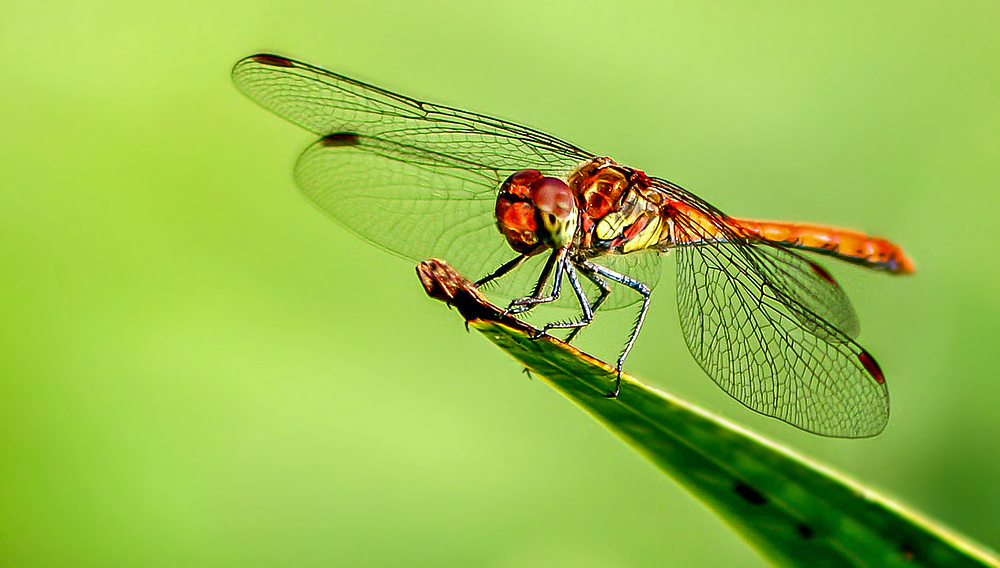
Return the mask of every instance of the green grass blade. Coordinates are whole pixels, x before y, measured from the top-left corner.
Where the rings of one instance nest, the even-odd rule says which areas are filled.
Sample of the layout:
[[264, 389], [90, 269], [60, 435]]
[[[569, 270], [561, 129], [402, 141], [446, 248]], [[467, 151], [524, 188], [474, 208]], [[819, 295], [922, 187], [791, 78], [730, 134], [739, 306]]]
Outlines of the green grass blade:
[[429, 294], [458, 308], [469, 324], [652, 461], [656, 465], [703, 501], [774, 564], [790, 566], [948, 566], [1000, 566], [998, 561], [959, 536], [928, 521], [849, 480], [763, 438], [677, 398], [641, 384], [633, 378], [624, 375], [620, 397], [613, 400], [603, 397], [614, 381], [615, 368], [551, 337], [531, 339], [534, 329], [515, 319], [504, 317], [459, 275], [440, 261], [424, 261], [417, 270]]

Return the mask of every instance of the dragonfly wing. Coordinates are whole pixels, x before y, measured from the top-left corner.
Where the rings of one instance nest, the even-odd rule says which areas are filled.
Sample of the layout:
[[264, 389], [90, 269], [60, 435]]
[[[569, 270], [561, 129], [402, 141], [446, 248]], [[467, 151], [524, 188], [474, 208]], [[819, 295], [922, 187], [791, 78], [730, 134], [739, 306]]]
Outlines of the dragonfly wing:
[[295, 179], [303, 193], [325, 212], [356, 234], [393, 253], [415, 261], [431, 257], [446, 258], [457, 270], [476, 278], [515, 256], [495, 227], [492, 192], [495, 178], [485, 177], [478, 172], [417, 160], [405, 148], [378, 140], [359, 136], [350, 138], [350, 143], [331, 144], [326, 138], [314, 143], [301, 155], [295, 167]]
[[568, 170], [591, 158], [592, 154], [548, 134], [493, 117], [409, 98], [323, 69], [275, 55], [260, 54], [243, 59], [234, 66], [232, 74], [235, 85], [250, 98], [269, 110], [321, 136], [337, 133], [357, 134], [404, 144], [429, 154], [438, 154], [463, 167], [511, 173], [520, 169], [535, 168], [546, 171], [546, 175], [557, 175], [559, 170]]
[[[502, 120], [441, 105], [418, 101], [326, 70], [273, 55], [254, 55], [235, 64], [232, 78], [239, 89], [262, 106], [322, 137], [301, 155], [295, 169], [296, 182], [313, 202], [344, 226], [382, 248], [415, 261], [438, 255], [472, 278], [481, 278], [515, 256], [495, 227], [494, 207], [498, 188], [509, 175], [523, 169], [537, 169], [551, 176], [565, 176], [594, 155], [545, 133]], [[503, 296], [522, 296], [531, 290], [544, 259], [533, 259], [489, 289]]]
[[[471, 169], [447, 157], [395, 142], [359, 135], [334, 135], [319, 140], [304, 151], [295, 167], [295, 179], [303, 193], [322, 210], [351, 231], [387, 251], [415, 261], [433, 257], [445, 258], [456, 269], [472, 278], [481, 278], [516, 256], [497, 229], [494, 212], [496, 189], [505, 177], [505, 173], [484, 169]], [[548, 254], [540, 254], [529, 259], [517, 270], [495, 281], [485, 288], [486, 294], [505, 299], [524, 296], [533, 289]], [[553, 305], [578, 309], [577, 299], [571, 294], [564, 294]], [[634, 303], [632, 296], [620, 295], [626, 306]]]
[[[621, 255], [612, 254], [592, 259], [593, 261], [614, 271], [631, 277], [643, 283], [652, 289], [658, 284], [662, 272], [663, 256], [662, 252], [651, 250], [640, 250]], [[619, 309], [637, 304], [644, 300], [642, 296], [625, 287], [612, 283], [612, 293], [603, 305], [601, 309]], [[596, 298], [596, 286], [589, 298]]]
[[859, 330], [857, 318], [845, 294], [825, 270], [800, 255], [736, 231], [732, 222], [720, 211], [672, 182], [653, 178], [654, 187], [669, 201], [682, 203], [691, 213], [673, 217], [673, 242], [690, 244], [677, 246], [677, 298], [682, 329], [690, 351], [705, 371], [731, 396], [753, 410], [817, 434], [840, 437], [869, 437], [883, 431], [889, 416], [889, 394], [881, 371], [872, 356], [852, 338]]
[[776, 250], [769, 256], [756, 253], [753, 247], [731, 243], [706, 243], [677, 249], [677, 297], [682, 329], [690, 351], [702, 367], [726, 392], [751, 409], [817, 434], [840, 437], [867, 437], [880, 433], [887, 422], [889, 410], [887, 387], [871, 356], [848, 336], [813, 314], [795, 297], [787, 294], [788, 282], [778, 283], [759, 265], [791, 252]]
[[[757, 269], [765, 273], [770, 284], [806, 309], [805, 311], [793, 310], [800, 323], [810, 329], [817, 335], [832, 341], [840, 341], [841, 334], [851, 338], [857, 337], [860, 332], [860, 324], [856, 313], [844, 291], [829, 273], [819, 265], [796, 253], [769, 243], [761, 242], [750, 242], [757, 256]], [[839, 334], [826, 331], [832, 326]]]

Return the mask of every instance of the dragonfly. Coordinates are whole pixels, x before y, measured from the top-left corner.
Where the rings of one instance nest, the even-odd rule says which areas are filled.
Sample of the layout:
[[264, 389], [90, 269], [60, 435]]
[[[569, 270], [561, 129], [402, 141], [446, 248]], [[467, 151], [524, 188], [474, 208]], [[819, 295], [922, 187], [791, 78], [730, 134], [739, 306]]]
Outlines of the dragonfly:
[[[667, 251], [677, 258], [676, 296], [683, 336], [694, 359], [724, 391], [751, 410], [819, 435], [850, 438], [875, 436], [884, 429], [890, 412], [886, 378], [873, 356], [856, 341], [861, 325], [848, 297], [830, 272], [802, 252], [815, 253], [888, 274], [909, 274], [915, 268], [901, 248], [885, 239], [850, 230], [805, 223], [749, 220], [731, 217], [681, 186], [590, 152], [543, 132], [502, 119], [409, 97], [279, 55], [258, 54], [240, 60], [232, 70], [234, 85], [257, 104], [319, 136], [299, 157], [293, 170], [296, 183], [312, 202], [347, 229], [387, 251], [409, 259], [444, 258], [461, 273], [483, 275], [475, 284], [511, 298], [506, 313], [523, 314], [540, 305], [558, 305], [568, 297], [579, 307], [579, 317], [546, 323], [539, 334], [568, 329], [567, 342], [594, 320], [597, 310], [639, 305], [635, 323], [616, 363], [617, 375], [607, 397], [620, 395], [622, 367], [641, 329]], [[560, 295], [565, 281], [574, 295]]]

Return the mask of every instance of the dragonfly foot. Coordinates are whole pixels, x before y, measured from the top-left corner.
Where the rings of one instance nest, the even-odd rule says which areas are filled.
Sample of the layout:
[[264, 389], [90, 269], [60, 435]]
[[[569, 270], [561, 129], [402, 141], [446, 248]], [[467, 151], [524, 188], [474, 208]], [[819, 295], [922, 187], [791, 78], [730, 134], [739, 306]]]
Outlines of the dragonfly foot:
[[512, 317], [516, 316], [524, 310], [516, 309], [520, 306], [518, 306], [511, 304], [501, 312], [501, 318]]
[[617, 399], [620, 393], [621, 387], [621, 370], [619, 369], [616, 374], [615, 385], [613, 390], [605, 394], [604, 397], [608, 399]]

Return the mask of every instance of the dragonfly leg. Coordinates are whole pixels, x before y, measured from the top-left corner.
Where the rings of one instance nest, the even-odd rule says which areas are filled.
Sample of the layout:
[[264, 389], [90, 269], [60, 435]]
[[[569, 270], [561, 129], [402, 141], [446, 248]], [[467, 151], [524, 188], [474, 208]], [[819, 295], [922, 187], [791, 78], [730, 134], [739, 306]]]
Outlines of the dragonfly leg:
[[[597, 299], [592, 305], [593, 312], [596, 312], [608, 297], [612, 290], [609, 284], [584, 265], [579, 265], [580, 272], [600, 289], [600, 293]], [[570, 343], [583, 328], [583, 326], [574, 328], [565, 339], [565, 343]]]
[[[559, 297], [561, 290], [562, 278], [565, 270], [568, 247], [553, 251], [545, 265], [531, 296], [512, 300], [503, 315], [524, 313], [540, 304], [554, 301]], [[549, 275], [554, 267], [555, 271], [553, 284], [550, 295], [543, 296], [542, 292]]]
[[475, 282], [475, 287], [479, 288], [488, 283], [505, 275], [518, 266], [525, 260], [528, 258], [528, 255], [523, 254], [502, 265], [492, 273]]
[[573, 289], [580, 303], [583, 313], [580, 319], [558, 322], [552, 322], [545, 325], [542, 330], [542, 335], [553, 329], [572, 329], [574, 333], [592, 322], [594, 318], [594, 309], [591, 305], [577, 277], [576, 271], [571, 263], [567, 263], [566, 274]]
[[[555, 264], [557, 257], [555, 254], [550, 254], [544, 265], [534, 288], [529, 298], [540, 297], [545, 284]], [[503, 313], [504, 316], [510, 313], [518, 314], [529, 309], [534, 306], [532, 305], [522, 310], [514, 310], [516, 300], [511, 302]]]
[[651, 292], [648, 286], [641, 282], [626, 275], [618, 273], [602, 266], [584, 260], [585, 265], [600, 275], [634, 290], [643, 296], [643, 303], [635, 323], [630, 337], [618, 359], [616, 367], [617, 372], [614, 390], [606, 395], [607, 398], [616, 398], [620, 392], [622, 367], [625, 359], [630, 351], [640, 331], [650, 303]]

